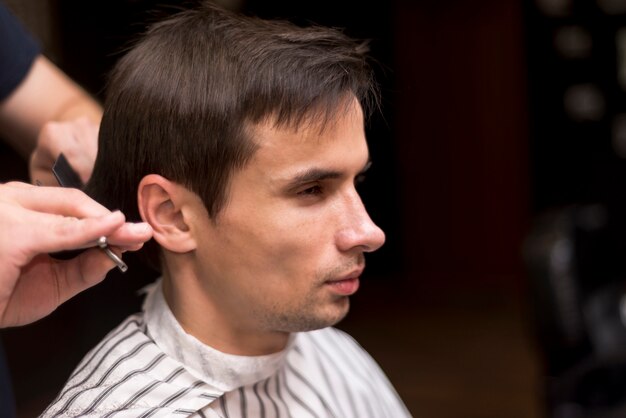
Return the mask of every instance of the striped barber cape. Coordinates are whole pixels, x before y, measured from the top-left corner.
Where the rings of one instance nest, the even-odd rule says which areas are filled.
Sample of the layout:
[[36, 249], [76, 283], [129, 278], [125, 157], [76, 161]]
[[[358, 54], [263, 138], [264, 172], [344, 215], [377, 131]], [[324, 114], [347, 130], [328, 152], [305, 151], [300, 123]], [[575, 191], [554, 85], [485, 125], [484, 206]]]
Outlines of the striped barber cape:
[[226, 354], [205, 345], [184, 331], [169, 309], [158, 282], [148, 292], [142, 313], [131, 316], [105, 337], [103, 341], [85, 356], [53, 403], [43, 412], [42, 417], [216, 417], [279, 418], [322, 417], [395, 418], [410, 417], [409, 413], [379, 366], [350, 336], [334, 328], [292, 334], [285, 350], [271, 355], [251, 357]]

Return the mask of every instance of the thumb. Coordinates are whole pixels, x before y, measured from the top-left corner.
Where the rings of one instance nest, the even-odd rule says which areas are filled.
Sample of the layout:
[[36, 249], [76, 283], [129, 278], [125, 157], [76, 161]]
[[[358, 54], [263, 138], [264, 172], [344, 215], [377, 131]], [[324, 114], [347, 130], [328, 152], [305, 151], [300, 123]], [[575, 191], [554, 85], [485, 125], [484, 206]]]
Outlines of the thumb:
[[77, 294], [99, 283], [105, 278], [107, 273], [116, 265], [104, 252], [97, 248], [91, 248], [72, 259], [64, 261], [55, 265], [57, 272], [56, 276], [58, 281], [58, 304], [60, 305]]

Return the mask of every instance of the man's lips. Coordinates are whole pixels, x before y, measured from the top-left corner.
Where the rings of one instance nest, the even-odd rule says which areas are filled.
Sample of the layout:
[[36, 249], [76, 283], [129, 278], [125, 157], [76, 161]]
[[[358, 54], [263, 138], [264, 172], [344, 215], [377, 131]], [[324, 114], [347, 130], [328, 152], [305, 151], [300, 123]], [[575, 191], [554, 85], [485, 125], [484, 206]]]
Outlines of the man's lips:
[[336, 279], [332, 279], [325, 282], [334, 292], [340, 295], [347, 296], [353, 294], [358, 290], [359, 286], [359, 278], [363, 271], [363, 267], [353, 271]]

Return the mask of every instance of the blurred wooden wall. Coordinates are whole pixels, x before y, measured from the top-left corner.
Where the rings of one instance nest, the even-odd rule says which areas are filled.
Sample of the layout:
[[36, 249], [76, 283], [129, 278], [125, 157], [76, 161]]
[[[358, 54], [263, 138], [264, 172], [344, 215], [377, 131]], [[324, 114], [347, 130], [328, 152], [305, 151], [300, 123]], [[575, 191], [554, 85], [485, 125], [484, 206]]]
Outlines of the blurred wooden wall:
[[397, 75], [396, 148], [400, 174], [404, 258], [408, 260], [407, 275], [417, 288], [423, 290], [484, 290], [495, 287], [518, 291], [523, 280], [519, 249], [529, 222], [527, 114], [522, 5], [520, 0], [397, 1], [395, 15], [395, 68]]

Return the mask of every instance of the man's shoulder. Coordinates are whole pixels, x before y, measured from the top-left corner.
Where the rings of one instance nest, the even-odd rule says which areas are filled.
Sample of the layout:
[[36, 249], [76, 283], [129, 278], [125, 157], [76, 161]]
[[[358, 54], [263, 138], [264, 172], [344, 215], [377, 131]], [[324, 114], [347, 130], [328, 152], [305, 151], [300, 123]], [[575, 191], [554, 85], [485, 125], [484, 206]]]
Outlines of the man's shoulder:
[[309, 358], [314, 357], [321, 359], [322, 362], [331, 361], [337, 361], [341, 364], [340, 369], [345, 367], [346, 371], [353, 370], [355, 366], [360, 369], [365, 368], [379, 372], [379, 366], [366, 350], [351, 336], [344, 331], [333, 327], [328, 327], [322, 329], [300, 333], [297, 337], [294, 349], [300, 356]]
[[327, 327], [321, 329], [300, 333], [298, 337], [302, 340], [314, 345], [321, 346], [350, 347], [354, 350], [361, 352], [366, 353], [362, 346], [350, 335], [346, 332], [333, 327]]
[[180, 414], [191, 413], [220, 396], [206, 388], [204, 384], [189, 373], [180, 363], [166, 355], [157, 345], [148, 334], [142, 314], [137, 314], [129, 317], [103, 339], [101, 343], [89, 352], [74, 371], [58, 396], [43, 414], [42, 417], [103, 416], [111, 412], [126, 412], [120, 416], [139, 416], [146, 411], [152, 416], [167, 416], [172, 413]]
[[319, 393], [328, 393], [328, 399], [334, 399], [336, 396], [344, 400], [337, 401], [345, 410], [354, 412], [349, 416], [366, 416], [397, 417], [406, 417], [410, 415], [383, 371], [377, 363], [353, 337], [339, 329], [330, 327], [318, 330], [299, 333], [288, 358], [288, 372], [294, 374], [294, 381], [300, 380], [309, 382]]

